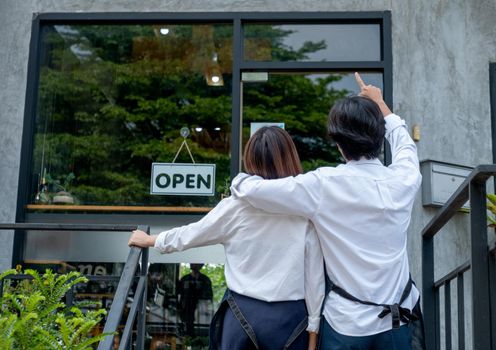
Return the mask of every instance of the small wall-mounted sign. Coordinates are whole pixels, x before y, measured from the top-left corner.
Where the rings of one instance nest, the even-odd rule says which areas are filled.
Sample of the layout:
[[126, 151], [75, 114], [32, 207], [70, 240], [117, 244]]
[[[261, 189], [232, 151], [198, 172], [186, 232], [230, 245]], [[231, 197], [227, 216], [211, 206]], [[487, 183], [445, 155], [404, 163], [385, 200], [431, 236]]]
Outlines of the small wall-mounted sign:
[[173, 163], [152, 163], [150, 194], [156, 195], [213, 196], [215, 193], [215, 164], [195, 164]]
[[285, 128], [285, 123], [283, 122], [253, 122], [251, 123], [250, 124], [250, 137], [259, 129], [263, 127], [275, 126], [279, 127], [283, 129]]

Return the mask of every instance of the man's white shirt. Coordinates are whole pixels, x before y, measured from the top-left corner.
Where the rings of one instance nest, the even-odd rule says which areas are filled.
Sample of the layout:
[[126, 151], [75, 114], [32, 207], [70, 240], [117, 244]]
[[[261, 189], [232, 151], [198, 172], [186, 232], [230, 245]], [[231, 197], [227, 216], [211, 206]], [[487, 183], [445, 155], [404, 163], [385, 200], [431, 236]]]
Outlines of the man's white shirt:
[[[319, 237], [328, 275], [333, 282], [361, 300], [384, 304], [398, 303], [409, 278], [409, 266], [407, 254], [407, 229], [410, 222], [413, 203], [421, 182], [416, 146], [407, 131], [404, 120], [392, 114], [386, 117], [386, 138], [391, 145], [392, 164], [386, 167], [378, 159], [351, 161], [337, 167], [323, 167], [299, 176], [273, 180], [264, 180], [258, 176], [238, 175], [233, 181], [231, 191], [235, 196], [245, 199], [255, 207], [269, 212], [304, 216], [312, 221]], [[327, 298], [324, 310], [324, 316], [334, 330], [342, 334], [352, 336], [366, 336], [390, 330], [392, 326], [391, 314], [380, 320], [377, 316], [383, 308], [360, 304], [343, 298], [332, 291]], [[419, 291], [414, 287], [402, 306], [412, 310], [419, 298]]]

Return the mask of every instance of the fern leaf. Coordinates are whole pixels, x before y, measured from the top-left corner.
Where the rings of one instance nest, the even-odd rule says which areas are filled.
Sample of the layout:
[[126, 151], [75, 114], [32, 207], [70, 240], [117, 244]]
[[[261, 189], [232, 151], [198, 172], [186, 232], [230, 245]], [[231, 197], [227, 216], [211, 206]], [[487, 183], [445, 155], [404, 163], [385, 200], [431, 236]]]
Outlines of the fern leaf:
[[60, 339], [63, 344], [68, 345], [69, 343], [69, 339], [71, 338], [71, 334], [73, 330], [70, 324], [72, 320], [68, 320], [63, 314], [59, 314], [56, 320], [56, 322], [59, 326], [59, 334], [61, 338], [62, 339]]
[[496, 194], [487, 194], [486, 196], [489, 201], [493, 204], [496, 205]]
[[13, 294], [9, 294], [11, 295], [8, 295], [12, 308], [13, 306], [14, 311], [16, 311], [20, 314], [22, 314], [25, 309], [23, 303], [21, 302], [22, 296], [17, 296]]
[[0, 274], [0, 280], [3, 280], [6, 276], [11, 275], [16, 275], [17, 273], [18, 272], [14, 269], [10, 269], [8, 270], [7, 270]]
[[496, 220], [489, 216], [487, 216], [487, 220], [491, 223], [489, 224], [492, 225], [496, 226]]
[[[103, 333], [88, 339], [76, 345], [72, 350], [89, 350], [93, 349], [92, 344], [94, 344], [101, 341], [108, 335], [112, 335], [112, 333]], [[117, 332], [113, 334], [117, 334]]]
[[36, 292], [25, 299], [24, 303], [25, 311], [30, 312], [34, 311], [39, 308], [40, 304], [45, 300], [45, 297], [40, 294], [42, 293]]
[[[1, 341], [10, 339], [15, 329], [15, 324], [18, 318], [16, 314], [12, 314], [7, 317], [4, 317], [0, 318], [0, 344], [2, 344]], [[0, 347], [2, 349], [6, 348], [4, 347]]]
[[73, 304], [73, 308], [74, 307], [77, 309], [83, 309], [96, 308], [98, 309], [102, 307], [102, 303], [100, 301], [88, 300], [84, 300], [82, 301], [78, 301]]
[[59, 340], [56, 336], [52, 334], [48, 331], [44, 329], [39, 329], [39, 335], [40, 335], [39, 339], [40, 345], [45, 345], [46, 349], [55, 350], [60, 350], [64, 349]]

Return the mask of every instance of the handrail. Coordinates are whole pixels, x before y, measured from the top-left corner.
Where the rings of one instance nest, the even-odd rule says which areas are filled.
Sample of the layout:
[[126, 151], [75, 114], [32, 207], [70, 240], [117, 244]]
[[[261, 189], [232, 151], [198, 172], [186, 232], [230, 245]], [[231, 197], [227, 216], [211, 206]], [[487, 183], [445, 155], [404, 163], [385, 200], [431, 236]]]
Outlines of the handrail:
[[490, 177], [496, 175], [496, 164], [489, 164], [485, 165], [480, 165], [474, 168], [464, 181], [441, 209], [439, 211], [424, 228], [422, 232], [422, 237], [433, 237], [458, 211], [469, 198], [469, 186], [471, 182], [483, 183]]
[[[129, 313], [119, 350], [123, 350], [127, 348], [132, 334], [130, 330], [137, 314], [138, 316], [138, 336], [136, 349], [142, 350], [144, 347], [144, 333], [146, 305], [146, 278], [148, 271], [148, 248], [144, 249], [136, 247], [131, 247], [126, 264], [125, 264], [107, 319], [103, 332], [109, 334], [99, 343], [98, 350], [112, 350], [114, 335], [118, 328], [126, 305], [127, 299], [135, 278], [135, 274], [141, 257], [141, 264], [139, 282], [135, 292], [135, 302], [140, 303], [137, 307], [134, 302]], [[150, 234], [149, 226], [139, 226], [138, 229]]]
[[[120, 324], [121, 319], [127, 300], [128, 295], [136, 279], [139, 278], [139, 282], [135, 292], [135, 299], [131, 308], [126, 325], [125, 337], [121, 343], [119, 349], [126, 349], [130, 343], [132, 325], [137, 315], [137, 333], [138, 333], [136, 349], [140, 350], [144, 348], [144, 335], [146, 304], [146, 281], [148, 270], [148, 248], [131, 247], [127, 260], [122, 272], [104, 328], [103, 332], [109, 334], [99, 343], [98, 350], [111, 350], [113, 347], [113, 342], [114, 336]], [[0, 230], [66, 231], [132, 231], [138, 229], [150, 234], [150, 226], [124, 225], [102, 224], [64, 224], [42, 223], [4, 223], [0, 225]], [[117, 276], [105, 276], [103, 279], [115, 281]], [[135, 275], [141, 261], [141, 266], [139, 276]]]
[[131, 288], [141, 253], [141, 249], [134, 247], [132, 247], [125, 265], [109, 312], [107, 317], [107, 321], [104, 326], [103, 333], [111, 334], [104, 338], [100, 343], [97, 350], [112, 349], [114, 334], [117, 330], [127, 301], [127, 297]]
[[212, 207], [192, 207], [170, 206], [119, 206], [97, 205], [88, 205], [48, 204], [27, 204], [25, 209], [36, 211], [41, 211], [45, 210], [52, 211], [68, 211], [75, 212], [79, 211], [88, 212], [161, 212], [196, 213], [207, 213], [214, 208]]
[[122, 336], [121, 347], [127, 350], [129, 343], [131, 336], [132, 328], [138, 311], [139, 305], [142, 299], [143, 295], [145, 291], [145, 285], [147, 281], [146, 276], [141, 276], [139, 280], [138, 285], [136, 289], [137, 291], [134, 296], [129, 313], [129, 316], [125, 325], [124, 332], [123, 330]]
[[[472, 289], [472, 312], [473, 324], [472, 345], [474, 349], [496, 349], [496, 344], [491, 345], [490, 334], [490, 324], [496, 321], [487, 311], [491, 308], [489, 281], [489, 260], [490, 250], [487, 244], [486, 183], [489, 178], [496, 175], [496, 164], [486, 164], [475, 167], [446, 203], [422, 230], [422, 269], [424, 318], [425, 324], [431, 326], [426, 328], [426, 345], [429, 350], [440, 348], [440, 338], [439, 289], [443, 284], [446, 295], [450, 294], [450, 281], [457, 278], [458, 282], [458, 294], [462, 296], [458, 299], [459, 344], [464, 347], [463, 274], [466, 270], [472, 269], [471, 285]], [[470, 260], [449, 273], [438, 281], [434, 281], [434, 237], [461, 208], [470, 199]], [[451, 323], [450, 298], [445, 298], [445, 324]], [[450, 327], [447, 327], [445, 334], [447, 348], [451, 347], [451, 336]]]
[[470, 261], [467, 261], [461, 265], [457, 268], [451, 272], [442, 277], [436, 281], [434, 283], [434, 288], [438, 288], [444, 284], [456, 278], [461, 274], [462, 274], [470, 269]]
[[0, 224], [0, 230], [13, 230], [17, 229], [22, 230], [34, 230], [38, 231], [42, 230], [53, 231], [120, 231], [132, 231], [138, 229], [138, 225], [130, 225], [98, 224], [71, 224], [35, 223], [9, 223], [5, 224]]

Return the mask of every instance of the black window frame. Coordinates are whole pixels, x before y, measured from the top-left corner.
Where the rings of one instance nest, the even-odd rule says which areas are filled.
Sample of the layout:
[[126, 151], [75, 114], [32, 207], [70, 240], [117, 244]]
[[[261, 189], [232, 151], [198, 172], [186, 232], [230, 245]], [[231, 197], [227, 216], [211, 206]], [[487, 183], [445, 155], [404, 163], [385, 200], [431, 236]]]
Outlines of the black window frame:
[[[490, 98], [490, 107], [492, 139], [492, 147], [493, 163], [496, 164], [496, 62], [494, 62], [489, 64], [489, 76]], [[496, 177], [495, 179], [495, 189], [496, 187]]]
[[[391, 106], [393, 102], [391, 11], [371, 11], [365, 12], [204, 12], [111, 12], [89, 13], [45, 13], [37, 14], [33, 17], [29, 50], [27, 81], [23, 130], [16, 213], [16, 222], [26, 222], [26, 206], [29, 201], [32, 164], [35, 120], [36, 116], [41, 54], [41, 31], [43, 26], [52, 24], [141, 24], [165, 22], [172, 24], [228, 23], [233, 25], [232, 109], [231, 129], [231, 160], [230, 173], [232, 178], [240, 171], [242, 143], [241, 132], [242, 127], [241, 112], [241, 72], [327, 72], [351, 72], [362, 70], [383, 74], [383, 93], [385, 101]], [[376, 61], [277, 62], [255, 61], [245, 61], [243, 50], [243, 23], [281, 24], [379, 24], [381, 36], [381, 61]], [[13, 266], [22, 261], [25, 233], [18, 230], [15, 234], [12, 262]], [[84, 213], [62, 214], [63, 218], [53, 214], [47, 215], [47, 219], [63, 222], [68, 220], [81, 221]], [[107, 222], [120, 214], [101, 214], [101, 222]], [[385, 147], [385, 163], [389, 165], [391, 158], [389, 147]]]

